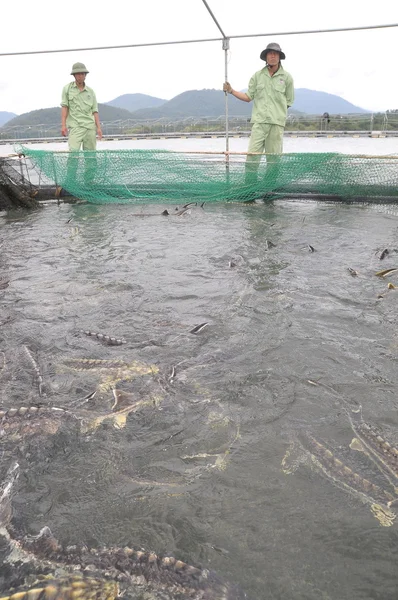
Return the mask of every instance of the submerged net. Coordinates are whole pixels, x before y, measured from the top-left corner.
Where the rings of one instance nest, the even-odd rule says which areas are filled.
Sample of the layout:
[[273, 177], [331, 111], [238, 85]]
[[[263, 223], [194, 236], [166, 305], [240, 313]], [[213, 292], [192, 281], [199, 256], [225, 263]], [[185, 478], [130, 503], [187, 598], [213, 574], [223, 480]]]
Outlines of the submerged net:
[[382, 199], [398, 200], [398, 156], [361, 156], [332, 153], [295, 153], [279, 155], [255, 156], [251, 155], [247, 162], [245, 156], [231, 153], [228, 157], [223, 153], [181, 153], [163, 150], [102, 150], [94, 152], [77, 152], [37, 150], [23, 148], [24, 155], [49, 179], [73, 197], [96, 203], [177, 203], [190, 201], [207, 202], [243, 201], [274, 197], [311, 195], [351, 200]]
[[35, 198], [36, 194], [36, 190], [29, 183], [29, 179], [24, 172], [22, 164], [17, 159], [17, 157], [9, 156], [11, 157], [0, 157], [0, 210], [6, 210], [12, 208], [33, 208], [37, 206], [37, 202]]

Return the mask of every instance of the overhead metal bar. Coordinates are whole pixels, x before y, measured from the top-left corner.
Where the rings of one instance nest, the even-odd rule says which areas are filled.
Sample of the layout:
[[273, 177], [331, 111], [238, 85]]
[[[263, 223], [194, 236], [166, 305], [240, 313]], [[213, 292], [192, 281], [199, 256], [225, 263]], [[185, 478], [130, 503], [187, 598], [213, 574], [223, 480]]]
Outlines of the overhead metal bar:
[[[206, 0], [202, 0], [202, 1], [212, 18], [219, 30], [223, 36], [222, 43], [222, 48], [224, 52], [224, 61], [225, 81], [228, 81], [228, 53], [230, 46], [230, 40], [225, 34]], [[229, 175], [229, 114], [228, 95], [225, 91], [225, 153], [226, 161], [227, 175]]]
[[[42, 50], [0, 53], [0, 56], [10, 56], [31, 55], [59, 53], [106, 50], [158, 46], [198, 43], [213, 42], [222, 41], [226, 37], [209, 38], [160, 42], [105, 46], [86, 47]], [[393, 24], [385, 24], [366, 26], [338, 28], [309, 30], [259, 33], [255, 34], [233, 35], [227, 37], [230, 39], [235, 39], [259, 37], [273, 37], [289, 35], [298, 35], [342, 32], [353, 31], [381, 29], [398, 27], [398, 23]]]
[[213, 19], [219, 30], [225, 39], [227, 37], [224, 33], [221, 27], [218, 22], [209, 6], [207, 1], [206, 0], [202, 0], [203, 3], [206, 7], [208, 11]]

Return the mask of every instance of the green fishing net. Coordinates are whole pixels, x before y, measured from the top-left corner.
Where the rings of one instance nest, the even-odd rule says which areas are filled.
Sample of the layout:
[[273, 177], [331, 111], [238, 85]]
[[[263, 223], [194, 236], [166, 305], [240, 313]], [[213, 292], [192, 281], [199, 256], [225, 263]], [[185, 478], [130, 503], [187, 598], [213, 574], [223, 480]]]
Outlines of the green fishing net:
[[398, 200], [398, 156], [364, 156], [333, 153], [288, 153], [280, 155], [261, 156], [205, 152], [187, 153], [162, 150], [102, 150], [94, 152], [76, 152], [39, 150], [23, 147], [22, 152], [40, 172], [71, 196], [94, 203], [138, 203], [225, 202], [232, 201], [237, 202], [304, 194], [345, 199], [389, 198]]

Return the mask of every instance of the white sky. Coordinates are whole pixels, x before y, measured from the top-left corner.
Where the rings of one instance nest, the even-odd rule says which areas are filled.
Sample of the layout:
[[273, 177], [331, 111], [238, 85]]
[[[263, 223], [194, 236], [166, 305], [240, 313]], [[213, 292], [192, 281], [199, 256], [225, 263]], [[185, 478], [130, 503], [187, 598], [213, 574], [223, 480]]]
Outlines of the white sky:
[[[94, 88], [99, 102], [106, 102], [126, 93], [142, 93], [169, 99], [187, 90], [209, 88], [221, 89], [225, 68], [221, 41], [214, 42], [99, 51], [84, 51], [9, 57], [0, 56], [0, 110], [20, 113], [59, 105], [62, 87], [71, 80], [70, 72], [72, 64], [77, 61], [84, 62], [89, 70], [86, 83]], [[0, 53], [145, 43], [222, 37], [202, 0], [113, 0], [109, 3], [98, 0], [71, 0], [59, 3], [54, 0], [19, 0], [13, 3], [3, 0], [1, 10]], [[396, 71], [398, 52], [398, 27], [378, 30], [304, 35], [294, 35], [231, 39], [228, 61], [228, 78], [235, 89], [246, 88], [252, 74], [265, 65], [259, 58], [260, 51], [271, 41], [279, 42], [287, 57], [284, 66], [293, 76], [296, 88], [302, 87], [336, 94], [361, 107], [372, 110], [398, 109], [398, 78]], [[335, 0], [324, 3], [317, 0], [206, 0], [226, 35], [239, 35], [398, 23], [398, 0], [387, 0], [366, 3], [358, 0]]]

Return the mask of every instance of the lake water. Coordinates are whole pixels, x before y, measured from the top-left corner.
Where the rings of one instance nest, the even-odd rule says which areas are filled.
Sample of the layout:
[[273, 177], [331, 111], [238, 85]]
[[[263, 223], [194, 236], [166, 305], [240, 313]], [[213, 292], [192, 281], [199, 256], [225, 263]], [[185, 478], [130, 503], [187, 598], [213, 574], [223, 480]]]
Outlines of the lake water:
[[[283, 460], [293, 441], [303, 444], [302, 434], [310, 434], [362, 477], [394, 495], [392, 486], [369, 457], [348, 447], [354, 435], [348, 415], [361, 404], [364, 420], [398, 446], [398, 292], [387, 284], [398, 285], [398, 274], [377, 278], [377, 271], [398, 266], [398, 207], [280, 200], [265, 205], [214, 204], [165, 218], [161, 206], [62, 204], [27, 213], [13, 212], [0, 216], [0, 280], [9, 284], [0, 289], [0, 353], [1, 403], [4, 408], [40, 403], [69, 408], [88, 423], [112, 410], [113, 392], [104, 388], [89, 402], [78, 403], [116, 371], [72, 370], [73, 359], [119, 359], [131, 366], [128, 378], [115, 386], [144, 403], [119, 429], [109, 419], [86, 432], [67, 425], [54, 435], [40, 435], [18, 445], [2, 440], [1, 475], [16, 456], [23, 470], [15, 492], [13, 522], [19, 531], [35, 535], [46, 524], [63, 543], [141, 547], [213, 569], [223, 578], [240, 586], [250, 599], [301, 600], [396, 600], [398, 583], [398, 519], [384, 527], [371, 510], [371, 493], [355, 494], [349, 487], [349, 477], [325, 473], [308, 452], [290, 475]], [[345, 153], [389, 154], [398, 152], [396, 139], [335, 139], [285, 139], [285, 152], [341, 151]], [[223, 150], [223, 140], [160, 140], [120, 143], [124, 147]], [[122, 346], [108, 346], [79, 330], [99, 332], [127, 340]], [[28, 347], [41, 369], [44, 394], [39, 396], [37, 377], [24, 347]], [[233, 139], [230, 150], [246, 151], [247, 140]], [[190, 333], [196, 325], [207, 324], [199, 333]], [[0, 579], [3, 592], [9, 582]], [[147, 374], [137, 373], [137, 363]], [[380, 261], [382, 250], [390, 252]]]
[[[381, 155], [398, 154], [398, 138], [308, 138], [296, 138], [284, 137], [284, 152], [339, 152], [349, 154], [366, 154]], [[201, 150], [206, 151], [225, 151], [225, 140], [221, 138], [212, 139], [191, 139], [185, 140], [181, 139], [135, 140], [105, 141], [97, 143], [98, 150], [114, 148], [151, 149], [163, 149], [179, 151]], [[248, 138], [229, 138], [230, 151], [241, 152], [247, 152]], [[45, 149], [67, 149], [67, 143], [30, 144], [32, 148]], [[1, 155], [13, 152], [15, 146], [9, 145], [1, 145], [0, 150]]]

